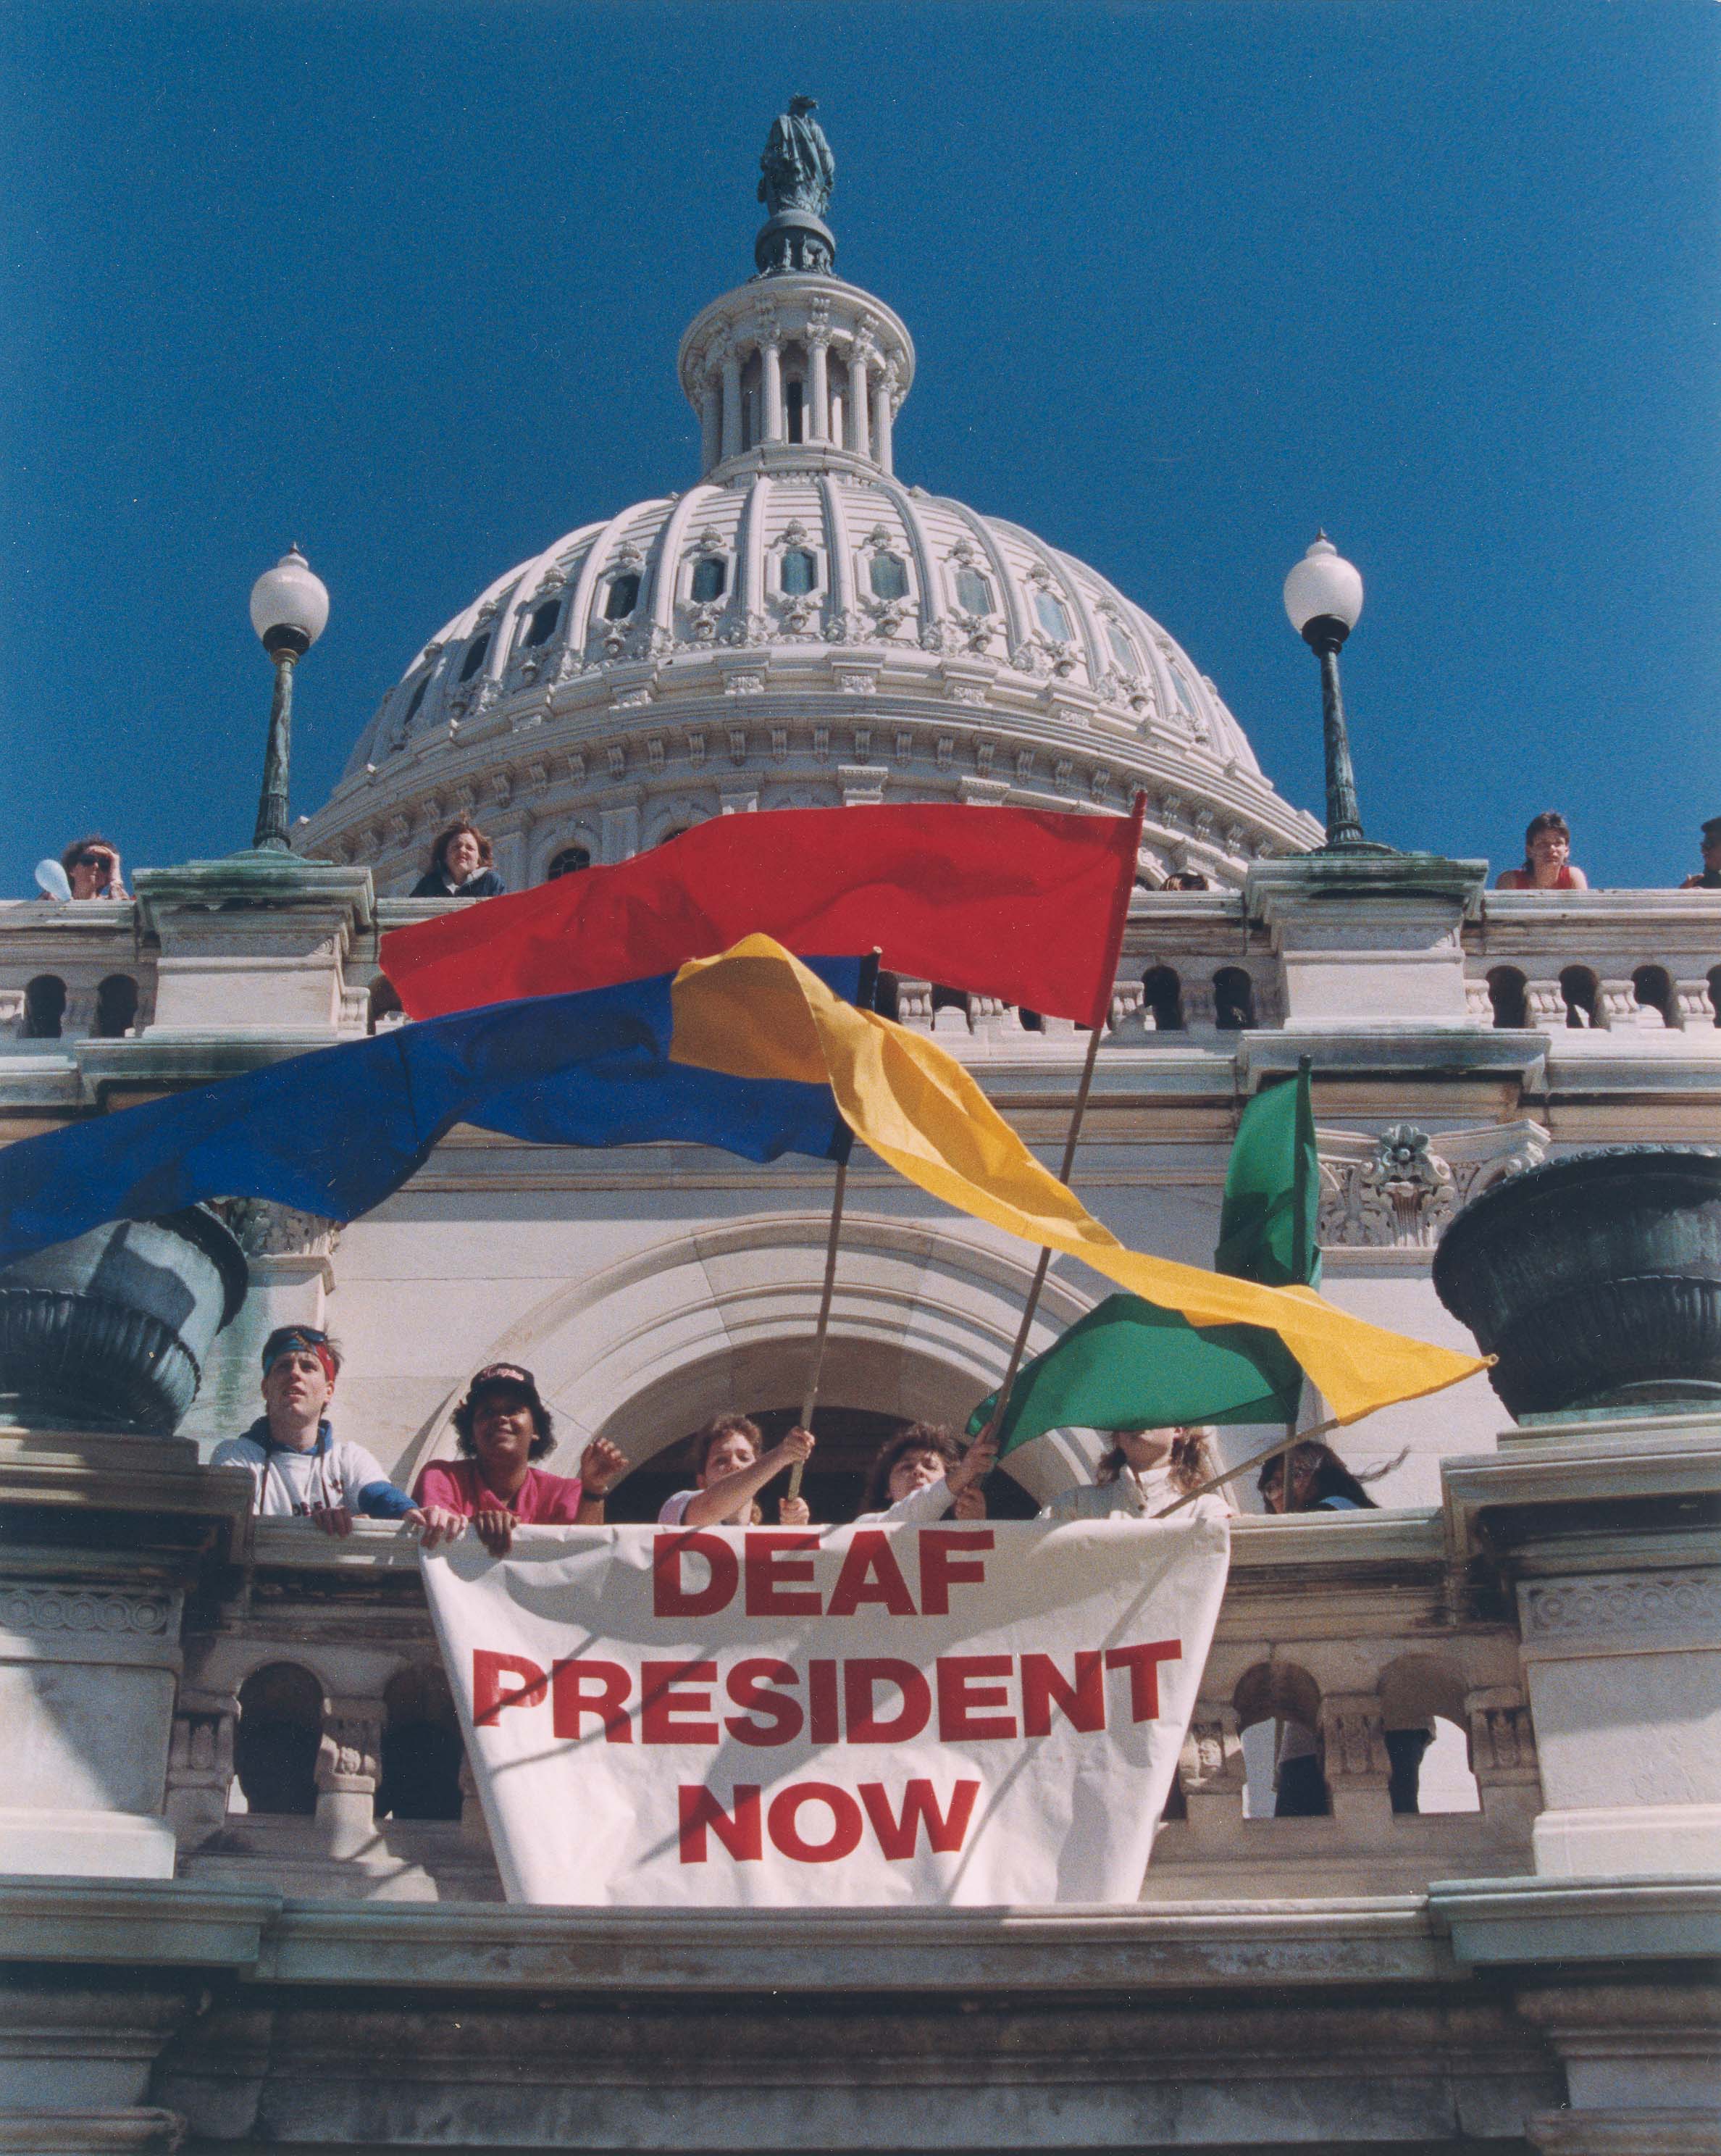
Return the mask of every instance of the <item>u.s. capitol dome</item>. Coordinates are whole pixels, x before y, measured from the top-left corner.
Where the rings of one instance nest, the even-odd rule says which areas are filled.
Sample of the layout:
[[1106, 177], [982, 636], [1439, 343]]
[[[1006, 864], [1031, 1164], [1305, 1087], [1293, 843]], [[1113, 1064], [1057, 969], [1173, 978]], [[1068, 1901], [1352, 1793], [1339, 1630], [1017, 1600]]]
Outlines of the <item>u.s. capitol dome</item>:
[[829, 174], [766, 174], [771, 216], [755, 249], [760, 274], [705, 306], [681, 340], [679, 378], [702, 422], [702, 474], [695, 485], [583, 524], [499, 577], [424, 645], [382, 701], [329, 803], [296, 834], [305, 851], [371, 866], [381, 893], [405, 892], [424, 867], [431, 837], [454, 814], [469, 814], [494, 838], [498, 866], [513, 888], [566, 869], [622, 859], [705, 817], [754, 808], [947, 798], [1119, 812], [1145, 792], [1144, 880], [1195, 869], [1218, 885], [1240, 884], [1251, 860], [1319, 844], [1320, 824], [1276, 795], [1220, 694], [1163, 627], [1092, 568], [1024, 529], [894, 476], [892, 429], [916, 365], [909, 330], [885, 303], [832, 274], [835, 243], [823, 219]]

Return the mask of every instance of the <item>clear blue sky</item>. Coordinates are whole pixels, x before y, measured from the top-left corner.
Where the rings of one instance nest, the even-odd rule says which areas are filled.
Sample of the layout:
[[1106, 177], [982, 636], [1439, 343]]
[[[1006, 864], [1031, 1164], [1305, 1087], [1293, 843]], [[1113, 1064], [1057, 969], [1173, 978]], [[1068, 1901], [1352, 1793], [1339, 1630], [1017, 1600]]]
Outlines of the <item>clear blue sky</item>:
[[750, 272], [757, 152], [790, 92], [813, 92], [837, 154], [839, 267], [906, 316], [921, 364], [898, 435], [903, 475], [1026, 524], [1091, 562], [1160, 619], [1216, 680], [1282, 793], [1321, 808], [1316, 675], [1280, 608], [1282, 576], [1322, 522], [1365, 571], [1369, 604], [1345, 661], [1365, 816], [1372, 836], [1508, 863], [1530, 812], [1562, 806], [1595, 882], [1666, 884], [1696, 865], [1695, 824], [1721, 811], [1721, 471], [1717, 453], [1721, 10], [1712, 0], [1193, 0], [1193, 4], [0, 4], [0, 433], [4, 454], [0, 891], [25, 894], [35, 858], [94, 824], [120, 840], [128, 867], [226, 852], [249, 841], [269, 683], [244, 612], [250, 580], [296, 537], [332, 589], [331, 626], [300, 675], [294, 810], [318, 804], [383, 690], [427, 636], [495, 574], [581, 522], [693, 478], [697, 430], [674, 382], [676, 339], [697, 306]]

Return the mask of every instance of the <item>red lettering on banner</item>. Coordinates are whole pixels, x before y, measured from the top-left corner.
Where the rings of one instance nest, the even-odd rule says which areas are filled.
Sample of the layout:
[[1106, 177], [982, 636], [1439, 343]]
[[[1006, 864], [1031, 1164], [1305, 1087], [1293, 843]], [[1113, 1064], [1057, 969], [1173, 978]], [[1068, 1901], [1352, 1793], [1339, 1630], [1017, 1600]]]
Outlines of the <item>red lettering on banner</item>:
[[[801, 1863], [827, 1863], [838, 1861], [852, 1854], [860, 1841], [863, 1825], [861, 1809], [851, 1794], [832, 1784], [809, 1782], [789, 1786], [773, 1798], [767, 1815], [767, 1827], [773, 1845], [783, 1854]], [[815, 1801], [827, 1806], [833, 1820], [829, 1840], [816, 1844], [806, 1840], [799, 1832], [798, 1818], [802, 1807]]]
[[760, 1786], [736, 1784], [734, 1794], [735, 1808], [733, 1816], [725, 1812], [714, 1793], [704, 1788], [682, 1785], [678, 1791], [679, 1859], [682, 1864], [705, 1863], [708, 1858], [708, 1830], [730, 1855], [740, 1861], [762, 1861], [763, 1842]]
[[961, 1849], [981, 1786], [979, 1781], [966, 1780], [956, 1783], [947, 1813], [940, 1815], [930, 1780], [919, 1779], [909, 1781], [904, 1791], [900, 1818], [892, 1813], [887, 1791], [882, 1784], [861, 1784], [858, 1791], [884, 1857], [895, 1862], [914, 1856], [919, 1827], [924, 1821], [930, 1848], [934, 1853], [950, 1854]]
[[[473, 1652], [473, 1712], [475, 1726], [494, 1726], [500, 1712], [509, 1707], [540, 1704], [545, 1698], [548, 1680], [541, 1667], [523, 1656], [479, 1649]], [[503, 1689], [499, 1681], [504, 1675], [517, 1676], [523, 1681], [519, 1686]]]
[[1103, 1731], [1107, 1722], [1102, 1655], [1097, 1650], [1077, 1650], [1073, 1682], [1067, 1681], [1052, 1656], [1037, 1653], [1024, 1654], [1021, 1659], [1023, 1735], [1031, 1738], [1050, 1734], [1052, 1710], [1055, 1707], [1078, 1732]]
[[752, 1657], [738, 1661], [728, 1673], [727, 1691], [735, 1705], [766, 1716], [765, 1722], [747, 1721], [742, 1715], [725, 1717], [724, 1729], [739, 1742], [754, 1747], [776, 1746], [791, 1742], [800, 1733], [805, 1718], [799, 1702], [779, 1691], [763, 1689], [769, 1685], [787, 1686], [799, 1683], [798, 1673], [786, 1662], [767, 1657]]
[[[720, 1735], [715, 1719], [686, 1720], [684, 1717], [711, 1714], [711, 1691], [717, 1679], [717, 1664], [711, 1661], [681, 1662], [646, 1661], [642, 1665], [641, 1734], [644, 1744], [717, 1744]], [[683, 1691], [676, 1687], [689, 1682], [700, 1689]]]
[[[849, 1659], [843, 1663], [843, 1702], [846, 1740], [850, 1743], [881, 1743], [908, 1742], [925, 1728], [931, 1715], [931, 1691], [925, 1675], [912, 1664], [897, 1658]], [[881, 1681], [895, 1685], [902, 1694], [901, 1704], [894, 1714], [882, 1719], [875, 1717], [873, 1696], [876, 1685]]]
[[815, 1746], [827, 1746], [838, 1743], [840, 1735], [837, 1704], [837, 1663], [830, 1660], [814, 1660], [808, 1664], [809, 1704], [809, 1735]]
[[820, 1537], [812, 1532], [769, 1531], [747, 1533], [745, 1539], [745, 1607], [747, 1616], [820, 1615], [822, 1605], [818, 1590], [812, 1585], [817, 1573], [812, 1557], [791, 1557], [792, 1553], [817, 1551]]
[[966, 1738], [1014, 1738], [1018, 1732], [1015, 1715], [1007, 1712], [986, 1712], [1008, 1708], [1010, 1694], [1003, 1683], [984, 1683], [986, 1678], [1008, 1679], [1013, 1670], [1013, 1658], [1008, 1656], [940, 1657], [936, 1667], [940, 1741]]
[[633, 1728], [624, 1707], [632, 1686], [632, 1674], [620, 1664], [603, 1660], [573, 1658], [556, 1663], [551, 1672], [553, 1732], [559, 1738], [581, 1738], [584, 1717], [593, 1713], [600, 1718], [607, 1743], [631, 1743]]
[[[735, 1596], [739, 1569], [737, 1555], [732, 1546], [719, 1536], [696, 1531], [658, 1535], [653, 1544], [653, 1615], [677, 1617], [710, 1615], [724, 1609]], [[703, 1558], [709, 1568], [709, 1580], [704, 1587], [688, 1589], [683, 1580], [684, 1559], [689, 1553]]]
[[990, 1550], [996, 1547], [993, 1530], [956, 1530], [925, 1529], [919, 1535], [921, 1614], [927, 1616], [949, 1615], [949, 1589], [953, 1584], [984, 1584], [985, 1568], [981, 1563], [959, 1561], [958, 1552]]
[[1105, 1659], [1107, 1669], [1127, 1668], [1130, 1673], [1131, 1718], [1137, 1723], [1156, 1719], [1160, 1712], [1158, 1666], [1162, 1661], [1181, 1660], [1181, 1640], [1170, 1640], [1106, 1650]]
[[832, 1618], [855, 1616], [862, 1603], [879, 1603], [891, 1616], [913, 1616], [917, 1614], [913, 1596], [890, 1547], [890, 1538], [884, 1530], [875, 1528], [854, 1531], [826, 1613]]

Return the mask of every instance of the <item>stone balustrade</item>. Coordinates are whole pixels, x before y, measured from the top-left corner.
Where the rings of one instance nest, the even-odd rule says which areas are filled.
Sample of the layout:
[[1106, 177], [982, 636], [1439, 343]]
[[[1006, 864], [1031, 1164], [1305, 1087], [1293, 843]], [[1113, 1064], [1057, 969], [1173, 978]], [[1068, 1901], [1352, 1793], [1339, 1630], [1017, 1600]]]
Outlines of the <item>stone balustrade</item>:
[[[1231, 1584], [1144, 1898], [1174, 1902], [1247, 1895], [1421, 1892], [1434, 1877], [1507, 1876], [1530, 1870], [1530, 1827], [1542, 1799], [1514, 1625], [1456, 1594], [1440, 1513], [1403, 1512], [1283, 1520], [1246, 1517], [1236, 1522]], [[180, 1840], [180, 1875], [213, 1885], [266, 1881], [298, 1894], [493, 1901], [500, 1892], [417, 1575], [417, 1547], [406, 1532], [361, 1522], [349, 1540], [335, 1543], [307, 1522], [259, 1522], [251, 1565], [204, 1631], [190, 1631], [169, 1763], [167, 1815]], [[1273, 1817], [1273, 1746], [1287, 1723], [1309, 1732], [1329, 1809], [1317, 1816]], [[1419, 1810], [1412, 1777], [1395, 1789], [1388, 1732], [1433, 1733], [1421, 1766]]]

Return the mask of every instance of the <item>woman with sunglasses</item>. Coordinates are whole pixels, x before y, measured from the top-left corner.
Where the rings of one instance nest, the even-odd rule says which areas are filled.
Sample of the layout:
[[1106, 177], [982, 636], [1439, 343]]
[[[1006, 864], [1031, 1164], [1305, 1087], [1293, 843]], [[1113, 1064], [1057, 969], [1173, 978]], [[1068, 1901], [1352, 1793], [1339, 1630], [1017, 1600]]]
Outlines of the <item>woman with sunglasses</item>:
[[130, 896], [124, 886], [118, 848], [97, 834], [75, 843], [66, 849], [60, 858], [74, 900], [100, 899], [127, 901]]

